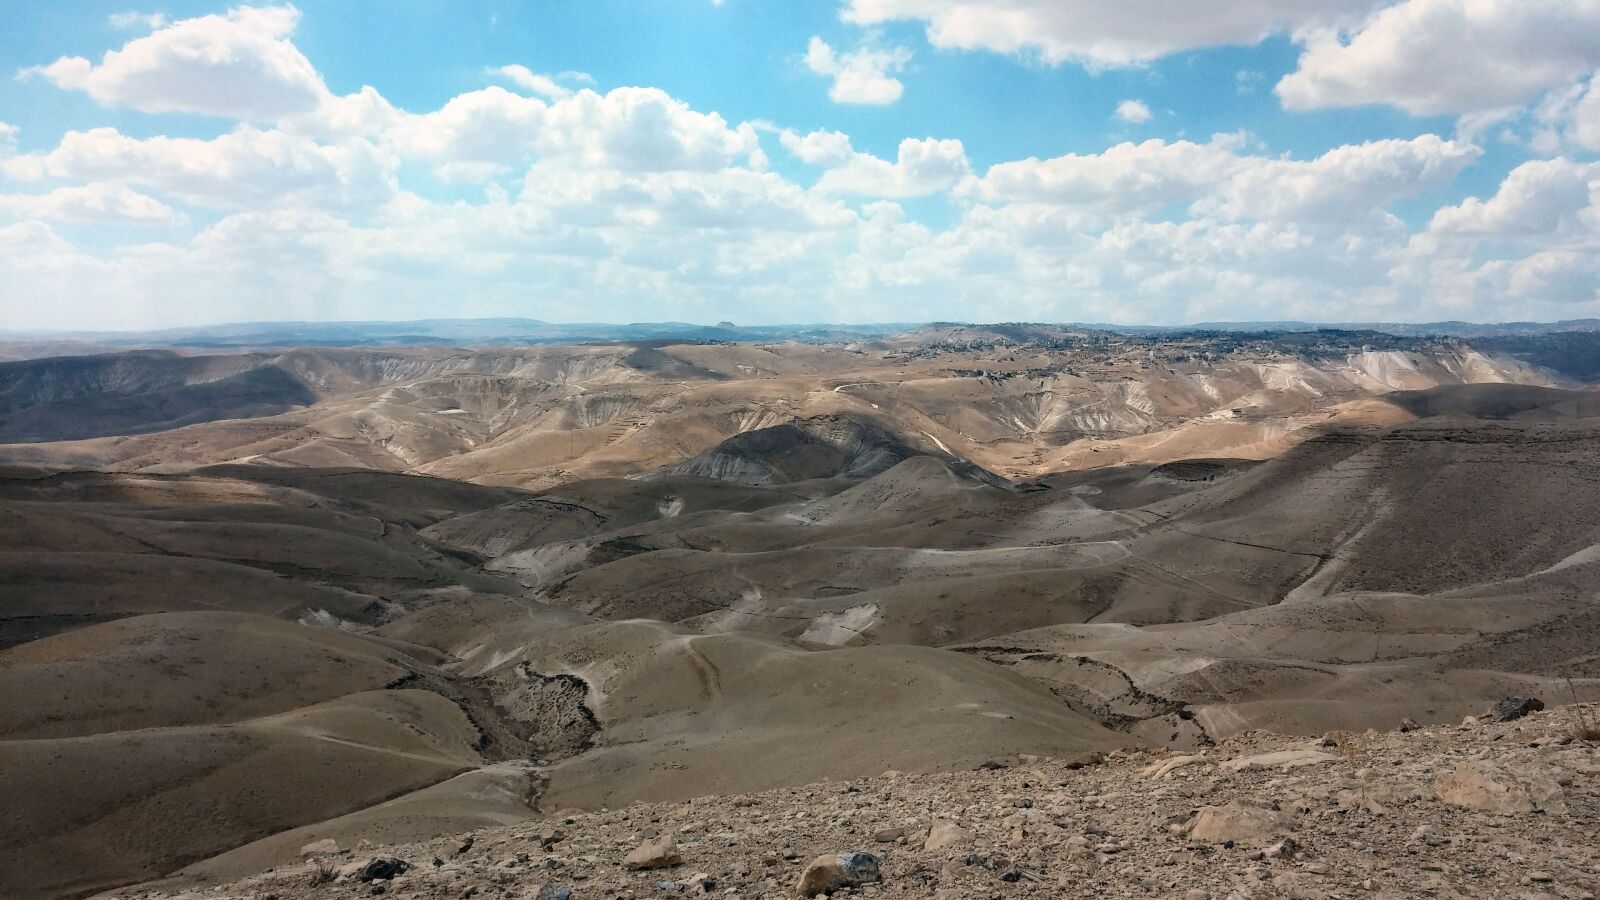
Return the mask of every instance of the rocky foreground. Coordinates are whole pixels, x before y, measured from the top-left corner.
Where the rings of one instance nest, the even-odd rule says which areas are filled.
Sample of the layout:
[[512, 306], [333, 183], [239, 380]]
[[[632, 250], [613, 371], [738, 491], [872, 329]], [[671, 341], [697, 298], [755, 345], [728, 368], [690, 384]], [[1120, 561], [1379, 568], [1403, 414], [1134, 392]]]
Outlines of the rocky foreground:
[[327, 840], [307, 845], [303, 860], [230, 885], [125, 889], [107, 896], [123, 898], [296, 898], [382, 895], [395, 898], [520, 898], [542, 900], [720, 895], [776, 898], [841, 893], [880, 898], [1142, 897], [1216, 898], [1597, 897], [1600, 879], [1600, 708], [1578, 705], [1503, 722], [1467, 720], [1463, 725], [1304, 739], [1250, 732], [1196, 754], [1138, 750], [1097, 757], [1000, 759], [977, 771], [931, 775], [888, 773], [870, 779], [587, 813], [561, 813], [541, 822], [402, 846], [339, 848]]

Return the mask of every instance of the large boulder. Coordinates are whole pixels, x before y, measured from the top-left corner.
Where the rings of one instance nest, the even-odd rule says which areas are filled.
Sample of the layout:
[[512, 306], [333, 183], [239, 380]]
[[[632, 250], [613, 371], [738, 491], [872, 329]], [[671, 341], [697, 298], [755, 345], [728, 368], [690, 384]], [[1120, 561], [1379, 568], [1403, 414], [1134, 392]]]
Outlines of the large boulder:
[[675, 842], [671, 835], [666, 835], [653, 840], [646, 840], [624, 858], [624, 867], [631, 870], [643, 870], [665, 868], [677, 865], [682, 861]]
[[1190, 840], [1207, 843], [1227, 843], [1255, 845], [1265, 845], [1287, 834], [1293, 827], [1293, 818], [1278, 811], [1231, 801], [1225, 805], [1202, 808], [1187, 822], [1183, 829]]
[[356, 874], [356, 879], [361, 882], [370, 882], [376, 880], [388, 880], [406, 872], [410, 868], [408, 862], [395, 857], [377, 857], [364, 864]]
[[820, 856], [807, 866], [801, 876], [796, 888], [796, 895], [805, 898], [831, 894], [840, 889], [857, 887], [863, 884], [880, 882], [882, 878], [879, 858], [872, 853], [858, 851]]
[[1543, 702], [1535, 697], [1509, 696], [1502, 699], [1495, 704], [1491, 714], [1494, 721], [1499, 722], [1507, 722], [1519, 719], [1533, 712], [1541, 711], [1545, 708]]
[[1487, 762], [1474, 760], [1462, 763], [1434, 782], [1435, 795], [1443, 802], [1460, 807], [1502, 815], [1509, 815], [1543, 812], [1561, 815], [1566, 813], [1565, 795], [1561, 787], [1553, 778], [1541, 773], [1514, 773], [1506, 767]]

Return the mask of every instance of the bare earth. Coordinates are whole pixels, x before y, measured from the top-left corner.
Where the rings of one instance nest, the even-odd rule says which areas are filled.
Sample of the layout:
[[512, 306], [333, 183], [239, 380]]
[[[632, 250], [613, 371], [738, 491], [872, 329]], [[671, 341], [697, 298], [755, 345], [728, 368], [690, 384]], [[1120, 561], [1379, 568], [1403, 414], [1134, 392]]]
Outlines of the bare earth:
[[[1108, 759], [1036, 757], [1006, 760], [1004, 768], [933, 775], [888, 774], [773, 791], [569, 815], [414, 844], [317, 847], [308, 831], [308, 859], [219, 887], [115, 891], [116, 898], [301, 898], [384, 895], [397, 898], [547, 897], [566, 887], [578, 898], [630, 898], [712, 894], [771, 898], [795, 896], [804, 869], [817, 857], [862, 851], [878, 856], [882, 881], [845, 890], [870, 898], [1099, 896], [1205, 898], [1595, 897], [1600, 885], [1595, 839], [1600, 820], [1600, 741], [1573, 740], [1573, 723], [1598, 713], [1591, 707], [1535, 715], [1514, 723], [1433, 727], [1406, 733], [1336, 734], [1312, 741], [1256, 732], [1239, 735], [1196, 755], [1140, 750], [1114, 752]], [[680, 860], [657, 869], [630, 871], [623, 861], [637, 846], [670, 835]], [[1501, 778], [1508, 793], [1484, 796], [1455, 789], [1464, 772]], [[392, 879], [362, 880], [358, 873], [371, 859], [389, 857], [407, 862], [408, 871]], [[205, 882], [212, 868], [203, 864], [184, 873], [180, 880]], [[947, 835], [944, 846], [928, 847], [930, 836]]]

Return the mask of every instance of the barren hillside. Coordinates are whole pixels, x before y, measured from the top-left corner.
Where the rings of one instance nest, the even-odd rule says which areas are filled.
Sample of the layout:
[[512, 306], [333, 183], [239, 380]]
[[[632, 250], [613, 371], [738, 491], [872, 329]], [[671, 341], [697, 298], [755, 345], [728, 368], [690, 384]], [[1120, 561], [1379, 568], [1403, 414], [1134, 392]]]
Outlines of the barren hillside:
[[[1580, 378], [1460, 341], [1323, 334], [1161, 338], [943, 328], [890, 340], [818, 345], [647, 344], [519, 348], [310, 349], [209, 356], [156, 352], [0, 364], [0, 461], [0, 697], [0, 849], [0, 895], [76, 897], [185, 872], [235, 875], [297, 863], [305, 843], [408, 842], [594, 810], [787, 789], [898, 770], [932, 793], [908, 826], [926, 827], [959, 783], [1018, 793], [1017, 770], [957, 779], [985, 761], [1111, 753], [1231, 754], [1262, 729], [1299, 736], [1454, 723], [1512, 694], [1562, 703], [1599, 697], [1600, 404]], [[1007, 868], [946, 872], [929, 859], [888, 857], [890, 897], [991, 879]], [[787, 891], [790, 860], [714, 880]], [[1046, 890], [1065, 869], [1013, 860], [1023, 875], [1008, 890]], [[606, 882], [603, 854], [561, 863]], [[1106, 818], [1146, 814], [1108, 801]]]
[[[393, 896], [630, 897], [723, 894], [770, 898], [836, 894], [897, 898], [1117, 896], [1174, 898], [1273, 897], [1594, 897], [1600, 886], [1593, 839], [1600, 820], [1600, 733], [1574, 733], [1597, 713], [1591, 706], [1504, 723], [1476, 722], [1395, 733], [1336, 733], [1308, 740], [1251, 732], [1195, 754], [1139, 750], [995, 760], [976, 770], [934, 776], [892, 772], [783, 790], [585, 813], [567, 811], [535, 824], [483, 829], [431, 842], [354, 846], [335, 830], [310, 829], [283, 837], [303, 858], [200, 894], [164, 889], [115, 892], [117, 898]], [[248, 848], [183, 872], [172, 884], [205, 885], [253, 868]]]

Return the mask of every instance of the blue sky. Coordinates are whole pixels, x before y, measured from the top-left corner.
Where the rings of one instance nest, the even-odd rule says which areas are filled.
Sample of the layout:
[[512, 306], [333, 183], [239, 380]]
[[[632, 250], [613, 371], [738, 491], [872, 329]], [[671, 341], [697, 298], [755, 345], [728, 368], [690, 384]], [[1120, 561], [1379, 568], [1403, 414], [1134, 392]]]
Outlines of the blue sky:
[[1589, 92], [1600, 57], [1600, 5], [1586, 0], [1290, 0], [1237, 4], [1219, 16], [1173, 0], [963, 0], [464, 2], [309, 0], [293, 5], [0, 3], [0, 294], [1, 328], [132, 328], [238, 320], [523, 315], [555, 320], [850, 321], [926, 319], [1161, 322], [1231, 319], [1385, 320], [1563, 318], [1600, 314], [1600, 214], [1589, 199], [1599, 183], [1600, 99]]

